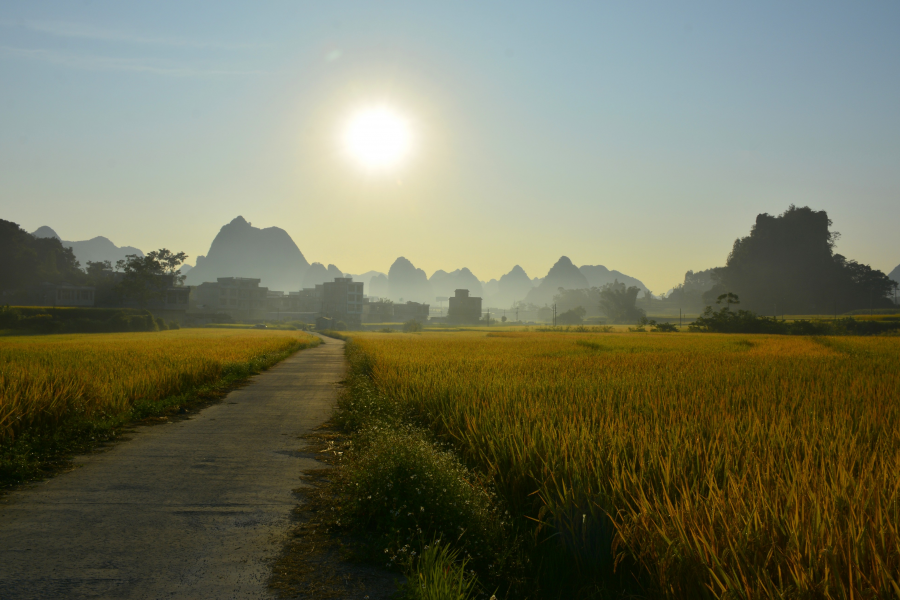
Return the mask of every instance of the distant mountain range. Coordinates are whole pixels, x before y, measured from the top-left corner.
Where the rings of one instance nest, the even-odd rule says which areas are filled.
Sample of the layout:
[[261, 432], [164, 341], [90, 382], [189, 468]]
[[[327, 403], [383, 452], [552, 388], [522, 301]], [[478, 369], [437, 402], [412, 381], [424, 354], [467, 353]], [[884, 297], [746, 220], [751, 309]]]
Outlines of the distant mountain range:
[[[405, 257], [397, 258], [387, 273], [372, 270], [359, 275], [345, 274], [335, 264], [309, 263], [288, 233], [279, 227], [258, 228], [239, 216], [220, 229], [205, 256], [198, 256], [194, 267], [185, 264], [182, 268], [186, 285], [198, 285], [204, 282], [215, 282], [218, 277], [243, 277], [261, 279], [261, 285], [273, 290], [290, 291], [313, 287], [338, 277], [348, 276], [364, 283], [367, 295], [401, 301], [436, 302], [436, 297], [452, 297], [457, 289], [468, 289], [471, 295], [484, 298], [484, 306], [507, 307], [520, 300], [540, 305], [550, 303], [560, 287], [571, 289], [599, 286], [616, 281], [646, 289], [639, 280], [601, 266], [585, 265], [577, 269], [567, 257], [561, 257], [544, 278], [531, 278], [518, 264], [498, 280], [483, 282], [468, 268], [435, 271], [430, 277]], [[91, 240], [76, 242], [62, 241], [63, 245], [71, 247], [83, 267], [90, 261], [109, 260], [112, 264], [129, 254], [144, 255], [138, 248], [118, 247], [105, 237], [96, 237]], [[50, 228], [45, 226], [32, 233], [37, 237], [60, 237]]]
[[900, 283], [900, 265], [898, 265], [898, 266], [894, 268], [888, 276], [889, 276], [889, 278], [896, 282]]
[[82, 268], [86, 268], [88, 262], [96, 262], [109, 261], [114, 266], [118, 260], [124, 260], [128, 254], [144, 256], [143, 252], [137, 248], [128, 246], [119, 247], [106, 237], [98, 236], [89, 240], [79, 241], [70, 241], [62, 240], [58, 234], [51, 228], [43, 225], [31, 234], [38, 238], [54, 238], [59, 239], [64, 247], [70, 247]]

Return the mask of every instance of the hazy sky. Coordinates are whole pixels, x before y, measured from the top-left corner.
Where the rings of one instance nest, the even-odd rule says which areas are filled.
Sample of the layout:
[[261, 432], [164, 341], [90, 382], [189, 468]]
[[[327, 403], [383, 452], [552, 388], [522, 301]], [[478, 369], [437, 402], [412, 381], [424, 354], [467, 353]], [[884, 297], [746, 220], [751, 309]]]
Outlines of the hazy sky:
[[[401, 254], [428, 272], [468, 267], [483, 280], [498, 277], [518, 263], [532, 276], [542, 276], [563, 253], [577, 264], [601, 264], [639, 278], [658, 293], [680, 281], [686, 270], [722, 265], [735, 238], [746, 234], [759, 212], [780, 213], [791, 203], [827, 210], [842, 235], [837, 251], [887, 272], [900, 262], [900, 2], [579, 3], [211, 2], [4, 2], [0, 7], [0, 216], [30, 230], [46, 224], [71, 241], [102, 235], [146, 251], [161, 247], [203, 255], [220, 227], [239, 214], [259, 227], [286, 228], [309, 261], [333, 262], [345, 271], [385, 270]], [[348, 160], [339, 149], [339, 133], [357, 109], [386, 103], [410, 120], [415, 139], [414, 155], [398, 170], [372, 175]]]

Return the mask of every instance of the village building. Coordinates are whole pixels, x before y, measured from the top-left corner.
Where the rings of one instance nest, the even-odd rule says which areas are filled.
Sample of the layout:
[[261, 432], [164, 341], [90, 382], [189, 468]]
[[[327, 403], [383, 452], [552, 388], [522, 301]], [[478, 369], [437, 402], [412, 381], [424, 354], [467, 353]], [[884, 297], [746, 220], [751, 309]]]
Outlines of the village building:
[[449, 304], [447, 321], [452, 324], [476, 324], [481, 320], [482, 306], [482, 298], [478, 297], [469, 297], [469, 289], [457, 289], [454, 296], [449, 298]]
[[93, 307], [95, 300], [95, 288], [91, 286], [81, 286], [71, 285], [66, 283], [56, 284], [45, 283], [37, 287], [34, 291], [34, 302], [36, 306], [69, 307]]
[[364, 299], [363, 290], [364, 284], [360, 282], [353, 282], [352, 278], [342, 277], [336, 277], [333, 282], [327, 282], [316, 286], [316, 290], [321, 289], [322, 306], [321, 311], [322, 315], [344, 323], [349, 326], [359, 326], [362, 321]]
[[217, 278], [217, 283], [205, 282], [193, 288], [192, 301], [192, 308], [197, 311], [206, 313], [213, 312], [227, 314], [238, 322], [262, 320], [266, 317], [268, 301], [268, 288], [259, 286], [260, 279], [234, 277]]
[[362, 321], [364, 323], [380, 323], [393, 322], [394, 316], [394, 305], [391, 301], [382, 299], [374, 300], [371, 298], [364, 298]]
[[408, 301], [404, 304], [393, 304], [393, 317], [396, 322], [405, 322], [411, 320], [416, 320], [423, 324], [428, 321], [431, 305]]

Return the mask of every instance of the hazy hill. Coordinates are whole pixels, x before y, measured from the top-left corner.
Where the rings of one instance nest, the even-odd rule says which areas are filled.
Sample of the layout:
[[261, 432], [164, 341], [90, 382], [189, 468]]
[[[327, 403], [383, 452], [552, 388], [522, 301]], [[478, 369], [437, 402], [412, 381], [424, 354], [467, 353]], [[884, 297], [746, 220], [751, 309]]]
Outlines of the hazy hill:
[[304, 275], [302, 285], [303, 288], [313, 288], [317, 285], [332, 281], [336, 278], [345, 276], [334, 264], [329, 264], [327, 268], [321, 263], [313, 262]]
[[610, 270], [601, 265], [583, 265], [579, 269], [584, 275], [589, 283], [589, 287], [599, 287], [617, 281], [626, 285], [626, 287], [636, 286], [643, 291], [647, 290], [646, 286], [638, 279], [628, 276], [616, 270]]
[[31, 234], [37, 238], [55, 238], [60, 240], [63, 246], [71, 248], [82, 269], [86, 267], [88, 262], [95, 262], [110, 261], [114, 267], [116, 261], [125, 259], [126, 255], [133, 254], [143, 257], [143, 252], [136, 248], [127, 246], [119, 247], [106, 237], [99, 236], [89, 240], [79, 241], [70, 241], [62, 240], [54, 230], [47, 226], [42, 226]]
[[195, 285], [205, 282], [215, 282], [218, 277], [241, 277], [261, 279], [261, 285], [273, 290], [294, 291], [301, 289], [305, 273], [310, 265], [288, 233], [277, 227], [261, 228], [254, 227], [239, 215], [234, 220], [222, 227], [212, 243], [206, 256], [198, 256], [195, 266], [187, 274], [186, 285]]
[[896, 282], [900, 283], [900, 265], [899, 265], [893, 269], [889, 275], [889, 278]]
[[435, 296], [426, 274], [422, 269], [417, 269], [406, 257], [399, 257], [392, 265], [388, 273], [389, 297], [396, 302], [403, 301], [413, 301], [433, 304]]
[[558, 294], [558, 288], [575, 289], [582, 289], [591, 287], [585, 276], [571, 261], [568, 257], [562, 256], [543, 279], [539, 286], [529, 291], [525, 297], [525, 301], [539, 306], [552, 303], [554, 295]]
[[370, 278], [368, 285], [364, 285], [364, 292], [371, 297], [382, 298], [390, 297], [390, 288], [387, 274], [379, 273]]
[[493, 307], [506, 308], [518, 301], [524, 300], [535, 286], [533, 281], [520, 266], [516, 264], [510, 272], [502, 276], [497, 280], [492, 280], [484, 285], [485, 295], [485, 305]]
[[386, 274], [377, 271], [371, 270], [365, 273], [357, 274], [345, 273], [344, 276], [352, 278], [356, 282], [363, 282], [365, 292], [368, 296], [370, 293], [369, 289], [371, 284], [372, 279], [378, 276], [382, 276], [386, 278]]
[[483, 297], [483, 290], [481, 282], [478, 279], [468, 268], [462, 268], [449, 273], [442, 270], [436, 271], [429, 280], [432, 286], [433, 292], [435, 296], [444, 296], [449, 297], [454, 295], [456, 289], [468, 289], [471, 297]]

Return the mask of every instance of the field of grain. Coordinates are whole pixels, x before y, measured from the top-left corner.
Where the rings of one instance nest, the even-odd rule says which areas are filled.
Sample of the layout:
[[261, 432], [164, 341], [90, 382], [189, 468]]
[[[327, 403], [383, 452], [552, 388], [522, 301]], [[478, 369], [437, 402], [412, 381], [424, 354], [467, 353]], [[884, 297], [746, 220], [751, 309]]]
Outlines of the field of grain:
[[544, 569], [566, 566], [572, 595], [594, 596], [612, 571], [638, 579], [651, 598], [900, 598], [900, 337], [838, 338], [697, 334], [597, 334], [520, 332], [462, 333], [356, 334], [353, 341], [370, 357], [367, 368], [378, 389], [456, 447], [463, 459], [489, 476], [515, 516], [531, 526], [536, 546], [546, 549]]
[[22, 432], [36, 426], [53, 426], [73, 416], [92, 418], [125, 413], [137, 402], [152, 402], [214, 381], [233, 370], [268, 366], [277, 356], [318, 343], [318, 339], [306, 333], [283, 331], [223, 330], [194, 330], [145, 333], [95, 334], [6, 337], [0, 338], [0, 441], [9, 442]]

